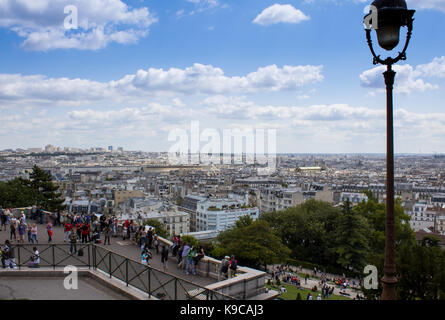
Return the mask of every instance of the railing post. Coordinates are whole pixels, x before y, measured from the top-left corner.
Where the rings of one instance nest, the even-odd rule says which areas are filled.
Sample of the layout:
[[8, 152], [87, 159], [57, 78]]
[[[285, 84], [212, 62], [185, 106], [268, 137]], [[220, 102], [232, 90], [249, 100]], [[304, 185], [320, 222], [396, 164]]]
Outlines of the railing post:
[[18, 267], [20, 271], [21, 268], [21, 259], [20, 250], [21, 246], [19, 244], [18, 249]]
[[52, 247], [53, 263], [53, 269], [55, 270], [56, 265], [55, 262], [55, 245], [53, 244], [51, 245]]
[[112, 278], [112, 274], [111, 261], [111, 252], [108, 253], [109, 257], [109, 268], [110, 278]]
[[179, 300], [177, 298], [177, 292], [178, 278], [175, 277], [175, 295], [174, 293], [175, 300]]
[[151, 270], [152, 269], [148, 268], [148, 290], [149, 298], [151, 298]]
[[88, 244], [88, 265], [89, 269], [91, 269], [91, 265], [90, 254], [90, 248], [91, 244]]
[[128, 281], [128, 261], [129, 261], [127, 257], [126, 259], [126, 284], [127, 288], [129, 284]]

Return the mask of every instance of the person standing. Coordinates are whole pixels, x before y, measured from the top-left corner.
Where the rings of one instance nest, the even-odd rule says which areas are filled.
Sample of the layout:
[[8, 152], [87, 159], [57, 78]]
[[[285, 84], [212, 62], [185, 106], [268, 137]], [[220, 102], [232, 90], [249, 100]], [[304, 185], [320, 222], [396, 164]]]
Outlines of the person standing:
[[229, 266], [230, 264], [230, 260], [229, 262], [230, 257], [229, 256], [225, 256], [223, 260], [221, 262], [218, 275], [218, 282], [219, 280], [220, 282], [224, 275], [224, 277], [228, 277], [227, 275]]
[[189, 243], [185, 243], [182, 251], [181, 258], [182, 256], [181, 261], [179, 266], [183, 269], [185, 269], [186, 265], [186, 257], [188, 252], [190, 248], [191, 247], [187, 244]]
[[39, 213], [39, 216], [40, 224], [43, 224], [43, 220], [44, 212], [42, 208], [40, 208], [38, 209]]
[[76, 226], [76, 231], [78, 239], [81, 239], [82, 233], [82, 225], [80, 221], [78, 220], [77, 219]]
[[85, 221], [83, 225], [82, 226], [81, 232], [82, 234], [82, 243], [87, 243], [88, 241], [89, 230], [89, 226], [86, 221]]
[[76, 245], [78, 240], [78, 238], [75, 232], [71, 232], [70, 237], [69, 235], [70, 245], [70, 254], [73, 254], [73, 250], [75, 254], [76, 252], [77, 254], [77, 249]]
[[105, 224], [104, 227], [104, 231], [103, 229], [104, 235], [104, 245], [106, 245], [107, 244], [107, 240], [108, 240], [108, 245], [111, 245], [110, 240], [111, 229], [109, 224]]
[[186, 267], [185, 271], [186, 275], [189, 275], [189, 268], [191, 265], [191, 271], [193, 275], [196, 275], [195, 264], [195, 258], [197, 254], [197, 251], [195, 247], [193, 245], [188, 251], [186, 256], [187, 260], [186, 261]]
[[5, 264], [6, 268], [15, 269], [17, 269], [17, 266], [15, 262], [15, 258], [14, 249], [12, 245], [10, 244], [9, 240], [5, 240], [5, 245], [2, 251], [4, 255], [5, 254], [6, 254], [5, 259]]
[[13, 221], [16, 219], [13, 219], [12, 221], [11, 219], [10, 228], [10, 239], [11, 241], [14, 236], [14, 240], [17, 240], [16, 231], [15, 221]]
[[40, 254], [37, 248], [38, 247], [33, 247], [33, 252], [34, 254], [32, 255], [30, 260], [28, 264], [29, 268], [39, 268], [40, 260]]
[[159, 240], [157, 235], [155, 233], [154, 238], [154, 245], [156, 252], [156, 254], [159, 254]]
[[146, 242], [146, 238], [147, 234], [144, 228], [143, 228], [140, 230], [141, 234], [139, 241], [139, 248], [140, 246], [142, 250], [145, 246]]
[[67, 221], [64, 226], [64, 234], [65, 232], [64, 238], [64, 242], [67, 242], [68, 241], [73, 228], [73, 225], [68, 221]]
[[236, 258], [232, 255], [230, 259], [231, 259], [229, 265], [228, 275], [229, 279], [233, 277], [236, 273], [237, 269], [237, 260], [234, 259]]
[[153, 228], [152, 230], [151, 226], [147, 232], [147, 244], [149, 249], [152, 249], [153, 237]]
[[164, 272], [168, 273], [168, 262], [169, 250], [165, 247], [167, 246], [163, 245], [161, 255], [161, 264], [162, 262]]
[[19, 239], [19, 243], [21, 244], [24, 244], [24, 239], [26, 230], [26, 226], [22, 220], [18, 226]]
[[1, 207], [0, 209], [0, 216], [1, 226], [4, 231], [6, 231], [6, 222], [7, 218], [6, 217], [5, 212]]
[[28, 224], [26, 227], [27, 231], [28, 243], [33, 243], [32, 236], [31, 224]]
[[48, 243], [51, 243], [52, 241], [53, 231], [53, 227], [51, 223], [52, 222], [48, 222], [47, 226], [46, 226], [48, 237]]
[[34, 245], [34, 240], [38, 245], [37, 234], [37, 227], [35, 223], [33, 223], [31, 230], [31, 240], [33, 241], [31, 241]]
[[195, 258], [195, 266], [197, 266], [198, 265], [200, 260], [205, 257], [205, 252], [203, 247], [201, 246], [199, 246], [196, 257]]

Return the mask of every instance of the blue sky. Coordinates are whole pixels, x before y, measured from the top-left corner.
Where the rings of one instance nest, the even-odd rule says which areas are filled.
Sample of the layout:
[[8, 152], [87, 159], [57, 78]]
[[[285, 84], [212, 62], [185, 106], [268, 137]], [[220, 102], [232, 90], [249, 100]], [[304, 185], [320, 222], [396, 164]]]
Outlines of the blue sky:
[[[348, 152], [385, 152], [385, 98], [381, 69], [373, 66], [362, 23], [366, 1], [354, 0], [335, 1], [331, 0], [268, 1], [264, 0], [132, 0], [4, 0], [0, 5], [0, 107], [4, 122], [0, 129], [0, 149], [38, 147], [50, 144], [64, 147], [119, 146], [132, 150], [167, 151], [171, 145], [167, 137], [175, 128], [189, 129], [191, 121], [200, 121], [201, 129], [277, 129], [277, 152], [339, 153]], [[445, 39], [441, 31], [445, 25], [445, 0], [407, 0], [410, 8], [416, 9], [413, 39], [408, 50], [408, 60], [397, 67], [395, 100], [396, 152], [445, 152], [445, 112], [443, 108], [445, 77]], [[64, 6], [74, 4], [78, 10], [79, 28], [73, 31], [64, 29]], [[401, 39], [406, 35], [402, 28]]]

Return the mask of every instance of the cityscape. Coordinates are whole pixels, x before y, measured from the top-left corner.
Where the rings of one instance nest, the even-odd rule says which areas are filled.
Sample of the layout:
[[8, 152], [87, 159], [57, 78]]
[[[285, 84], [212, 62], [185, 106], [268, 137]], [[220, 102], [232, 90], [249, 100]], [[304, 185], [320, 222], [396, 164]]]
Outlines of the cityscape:
[[[224, 311], [226, 315], [264, 315], [267, 304], [287, 300], [390, 300], [445, 300], [445, 114], [443, 110], [445, 75], [444, 41], [431, 41], [432, 31], [444, 25], [445, 1], [409, 0], [342, 1], [322, 0], [275, 1], [177, 0], [166, 2], [130, 0], [41, 0], [0, 0], [0, 32], [3, 63], [0, 73], [0, 251], [0, 300], [148, 300], [250, 302]], [[179, 304], [175, 315], [214, 317], [223, 311], [205, 305]]]

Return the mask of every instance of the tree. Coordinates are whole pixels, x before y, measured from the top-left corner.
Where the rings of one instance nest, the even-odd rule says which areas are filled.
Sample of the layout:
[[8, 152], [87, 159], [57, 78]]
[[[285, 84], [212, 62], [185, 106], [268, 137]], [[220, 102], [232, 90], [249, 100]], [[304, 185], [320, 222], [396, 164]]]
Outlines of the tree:
[[35, 201], [38, 195], [36, 191], [31, 187], [29, 181], [21, 178], [17, 178], [6, 182], [0, 182], [0, 206], [4, 208], [9, 207], [13, 208], [26, 207], [32, 205]]
[[361, 271], [366, 264], [366, 257], [369, 251], [369, 238], [371, 230], [366, 218], [356, 213], [352, 210], [351, 203], [348, 201], [343, 204], [342, 213], [338, 216], [337, 227], [334, 233], [334, 238], [335, 246], [334, 250], [337, 255], [337, 263], [348, 270], [351, 268], [358, 271], [359, 269]]
[[[58, 192], [59, 188], [53, 184], [51, 174], [41, 169], [36, 165], [34, 165], [33, 170], [30, 174], [30, 185], [38, 195], [35, 204], [39, 205], [43, 208], [49, 211], [63, 210], [65, 207], [62, 203], [66, 200], [62, 198], [62, 194]], [[29, 204], [32, 205], [33, 203]]]
[[286, 260], [290, 253], [290, 249], [283, 245], [280, 240], [272, 231], [269, 224], [265, 221], [259, 220], [248, 223], [250, 220], [246, 218], [240, 221], [233, 227], [221, 233], [217, 239], [220, 247], [224, 249], [227, 254], [236, 256], [239, 261], [244, 265], [256, 268], [270, 264], [280, 263]]
[[336, 225], [338, 217], [341, 213], [339, 209], [326, 202], [313, 200], [309, 200], [298, 206], [282, 211], [263, 214], [260, 219], [267, 221], [270, 225], [274, 233], [282, 240], [283, 244], [292, 250], [291, 255], [293, 259], [308, 261], [314, 263], [324, 265], [333, 265], [337, 266], [336, 261], [337, 260], [334, 248], [333, 235], [337, 227]]
[[398, 298], [405, 300], [414, 300], [418, 299], [425, 300], [445, 300], [445, 252], [441, 249], [436, 240], [426, 236], [421, 242], [413, 245], [407, 244], [402, 244], [397, 252], [396, 262], [399, 281], [397, 287]]
[[194, 237], [192, 236], [186, 235], [181, 237], [181, 241], [184, 243], [188, 243], [190, 246], [194, 246], [196, 248], [199, 244], [198, 240]]

